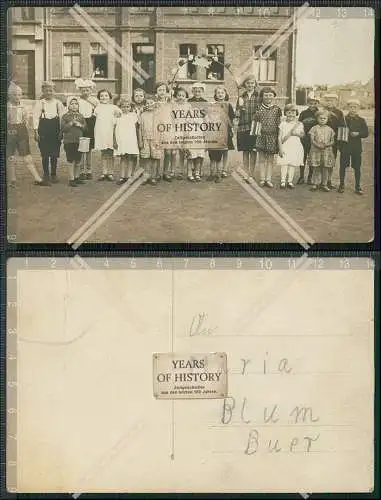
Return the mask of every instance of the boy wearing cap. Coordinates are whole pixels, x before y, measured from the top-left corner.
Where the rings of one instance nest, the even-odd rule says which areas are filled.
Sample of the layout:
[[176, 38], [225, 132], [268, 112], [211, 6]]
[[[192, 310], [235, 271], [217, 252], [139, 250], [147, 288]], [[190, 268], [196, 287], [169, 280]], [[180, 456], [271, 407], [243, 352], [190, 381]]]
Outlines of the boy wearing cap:
[[355, 179], [355, 193], [361, 195], [363, 194], [360, 183], [361, 177], [362, 151], [362, 139], [368, 138], [369, 132], [367, 124], [364, 118], [358, 115], [358, 111], [360, 107], [360, 102], [354, 99], [348, 101], [349, 111], [345, 118], [346, 124], [349, 130], [348, 142], [343, 144], [340, 159], [340, 185], [338, 190], [341, 194], [344, 192], [345, 170], [350, 165], [354, 169]]
[[30, 150], [29, 135], [27, 126], [28, 118], [27, 110], [21, 103], [22, 93], [22, 89], [13, 83], [10, 84], [8, 91], [7, 116], [7, 142], [6, 146], [7, 158], [9, 166], [10, 176], [10, 183], [11, 187], [15, 187], [16, 183], [16, 176], [14, 163], [16, 154], [22, 157], [27, 167], [33, 176], [35, 181], [35, 185], [42, 186], [49, 185], [42, 180], [37, 171], [32, 158]]
[[[339, 146], [341, 150], [342, 143], [337, 141], [337, 136], [339, 127], [345, 127], [345, 120], [343, 112], [337, 107], [338, 95], [334, 93], [328, 93], [324, 95], [324, 100], [325, 102], [324, 107], [328, 112], [328, 120], [327, 125], [333, 129], [335, 134], [335, 141], [332, 149], [334, 157], [336, 161]], [[332, 182], [333, 167], [329, 172], [328, 181], [327, 185], [329, 189], [334, 189], [334, 185], [333, 187]]]
[[86, 129], [84, 136], [90, 138], [89, 150], [87, 153], [83, 153], [82, 158], [80, 179], [85, 180], [90, 180], [92, 177], [92, 163], [91, 159], [92, 151], [94, 148], [94, 131], [96, 118], [94, 114], [94, 110], [100, 102], [93, 96], [91, 94], [96, 85], [93, 81], [89, 79], [87, 80], [80, 78], [75, 81], [76, 88], [80, 91], [81, 95], [78, 101], [80, 114], [83, 116], [86, 122]]
[[59, 100], [54, 97], [54, 83], [47, 81], [42, 84], [42, 98], [36, 103], [33, 114], [33, 119], [35, 135], [35, 139], [38, 144], [42, 158], [43, 174], [45, 183], [58, 182], [56, 173], [57, 169], [57, 163], [60, 153], [61, 142], [60, 133], [60, 122], [65, 110], [64, 106]]
[[309, 159], [309, 155], [311, 147], [311, 139], [309, 133], [312, 127], [317, 124], [316, 113], [318, 110], [319, 99], [311, 92], [308, 97], [307, 103], [308, 107], [300, 113], [299, 117], [299, 121], [303, 123], [305, 135], [301, 139], [302, 144], [304, 152], [303, 165], [300, 166], [300, 175], [297, 184], [304, 184], [305, 180], [305, 169], [308, 163], [309, 170], [308, 172], [307, 183], [312, 185], [313, 168]]

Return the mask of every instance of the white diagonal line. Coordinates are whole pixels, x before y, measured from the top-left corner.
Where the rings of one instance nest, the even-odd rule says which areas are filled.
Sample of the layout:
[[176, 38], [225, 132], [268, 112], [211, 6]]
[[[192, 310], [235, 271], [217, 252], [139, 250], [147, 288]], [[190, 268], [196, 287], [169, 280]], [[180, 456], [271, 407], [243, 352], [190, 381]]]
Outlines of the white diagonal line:
[[[67, 243], [70, 245], [75, 245], [84, 233], [89, 234], [88, 232], [92, 227], [106, 211], [110, 215], [115, 210], [114, 206], [123, 195], [123, 201], [131, 194], [135, 191], [138, 186], [147, 178], [142, 168], [139, 168], [134, 175], [111, 196], [77, 231], [70, 237]], [[79, 245], [77, 246], [73, 246], [74, 249], [77, 249]], [[141, 173], [143, 175], [140, 179]], [[133, 190], [132, 188], [136, 186]]]
[[150, 77], [148, 74], [130, 58], [128, 54], [117, 44], [115, 40], [108, 35], [94, 19], [90, 16], [81, 8], [77, 5], [76, 5], [68, 11], [74, 19], [85, 29], [88, 31], [91, 36], [108, 50], [122, 66], [126, 71], [133, 67], [134, 76], [141, 84]]
[[258, 58], [262, 56], [265, 51], [266, 57], [291, 35], [295, 28], [295, 22], [305, 18], [309, 16], [313, 10], [308, 3], [304, 3], [297, 11], [291, 19], [291, 17], [273, 34], [266, 40], [258, 50], [253, 53], [253, 54], [241, 67], [234, 71], [234, 75], [236, 75], [236, 81], [239, 82], [250, 65]]
[[[103, 41], [102, 45], [106, 44], [106, 49], [108, 44], [114, 47], [114, 50], [121, 55], [126, 58], [126, 60], [130, 61], [128, 54], [125, 51], [119, 44], [116, 44], [115, 39], [109, 36], [105, 30], [83, 9], [77, 4], [73, 6], [73, 8], [69, 10], [69, 13], [78, 20], [80, 20], [81, 25], [85, 27], [85, 28], [89, 28], [98, 33], [99, 38]], [[143, 68], [139, 66], [136, 62], [132, 60], [133, 69], [145, 79], [149, 79], [149, 75], [145, 72]], [[86, 21], [86, 24], [83, 23]]]
[[[280, 224], [306, 251], [314, 242], [314, 240], [298, 226], [296, 222], [290, 218], [273, 199], [271, 204], [266, 200], [262, 193], [257, 192], [249, 185], [234, 171], [232, 176], [256, 201]], [[279, 212], [283, 212], [282, 216]]]
[[[273, 199], [257, 184], [255, 180], [249, 180], [250, 185], [258, 195], [262, 197], [292, 228], [299, 233], [302, 238], [308, 243], [312, 246], [315, 242], [315, 240], [303, 230], [303, 229], [292, 217], [287, 214], [277, 202]], [[246, 176], [245, 172], [239, 167], [235, 170], [243, 177]]]
[[[128, 445], [130, 445], [132, 440], [137, 437], [137, 433], [140, 433], [145, 426], [144, 422], [136, 420], [132, 426], [131, 426], [125, 431], [117, 442], [103, 454], [101, 455], [97, 461], [92, 464], [92, 465], [80, 481], [79, 488], [78, 486], [77, 490], [81, 490], [81, 485], [86, 484], [86, 482], [102, 471], [124, 448], [128, 448]], [[72, 497], [76, 499], [82, 494], [80, 493], [71, 493]]]
[[140, 178], [133, 184], [128, 187], [126, 192], [116, 201], [109, 207], [107, 211], [96, 220], [93, 225], [86, 230], [72, 245], [72, 248], [76, 250], [83, 242], [87, 240], [106, 219], [118, 208], [122, 205], [127, 198], [135, 192], [138, 188], [149, 176], [148, 174], [142, 174], [144, 175]]
[[295, 16], [289, 18], [274, 34], [269, 37], [255, 54], [254, 57], [259, 57], [265, 50], [270, 48], [274, 44], [282, 37], [286, 34], [289, 36], [295, 28], [295, 21], [303, 19], [309, 16], [314, 9], [308, 6], [310, 5], [306, 2], [296, 11]]

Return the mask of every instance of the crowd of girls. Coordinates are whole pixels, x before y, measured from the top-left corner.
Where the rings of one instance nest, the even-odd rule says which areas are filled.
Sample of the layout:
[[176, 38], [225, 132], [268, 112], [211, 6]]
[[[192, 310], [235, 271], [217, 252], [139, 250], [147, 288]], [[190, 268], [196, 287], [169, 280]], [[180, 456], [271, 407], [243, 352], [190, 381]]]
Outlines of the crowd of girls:
[[[261, 187], [273, 188], [273, 170], [277, 165], [280, 170], [280, 189], [294, 188], [295, 169], [300, 168], [299, 185], [304, 183], [305, 167], [309, 168], [307, 182], [313, 190], [329, 191], [333, 189], [331, 174], [340, 150], [340, 192], [344, 191], [345, 170], [350, 165], [355, 169], [356, 191], [360, 195], [361, 140], [369, 135], [365, 120], [358, 115], [359, 102], [349, 101], [349, 113], [345, 116], [335, 105], [336, 96], [327, 94], [324, 108], [314, 96], [310, 97], [307, 109], [299, 115], [295, 104], [287, 104], [282, 111], [276, 102], [276, 92], [270, 87], [258, 88], [255, 78], [249, 76], [243, 83], [244, 90], [233, 109], [226, 87], [219, 85], [214, 88], [214, 101], [228, 104], [228, 135], [226, 147], [220, 150], [192, 149], [164, 149], [160, 143], [154, 125], [155, 111], [164, 103], [172, 102], [172, 107], [185, 109], [195, 103], [206, 103], [204, 85], [197, 82], [191, 86], [191, 97], [185, 88], [177, 86], [172, 93], [165, 83], [157, 83], [155, 95], [146, 95], [143, 89], [136, 89], [131, 99], [122, 98], [116, 106], [108, 89], [102, 89], [93, 97], [94, 83], [90, 80], [79, 79], [76, 83], [80, 96], [68, 97], [66, 107], [55, 97], [53, 82], [43, 82], [41, 99], [37, 101], [33, 113], [34, 134], [41, 154], [43, 177], [39, 176], [30, 153], [26, 111], [21, 104], [22, 90], [14, 84], [9, 87], [8, 108], [8, 131], [7, 154], [10, 165], [10, 181], [13, 186], [16, 180], [13, 159], [16, 154], [22, 156], [37, 185], [48, 186], [59, 181], [57, 175], [57, 165], [62, 142], [68, 164], [68, 182], [71, 187], [76, 187], [93, 178], [92, 151], [100, 151], [101, 169], [100, 181], [114, 181], [114, 162], [116, 157], [120, 157], [118, 185], [124, 184], [134, 173], [139, 164], [148, 174], [148, 182], [154, 186], [161, 179], [168, 181], [185, 178], [192, 182], [199, 182], [203, 178], [205, 157], [209, 155], [210, 163], [208, 180], [218, 182], [229, 175], [229, 151], [234, 149], [233, 137], [236, 130], [236, 147], [242, 154], [247, 183], [253, 182], [257, 163], [259, 172], [258, 181]], [[347, 136], [339, 135], [339, 128], [347, 130]]]

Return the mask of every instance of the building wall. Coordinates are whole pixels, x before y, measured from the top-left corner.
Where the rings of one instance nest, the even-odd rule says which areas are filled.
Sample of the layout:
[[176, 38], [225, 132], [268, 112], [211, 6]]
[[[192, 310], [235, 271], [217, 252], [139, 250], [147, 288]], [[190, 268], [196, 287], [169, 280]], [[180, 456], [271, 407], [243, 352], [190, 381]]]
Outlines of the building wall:
[[31, 53], [34, 70], [33, 73], [33, 85], [30, 86], [32, 94], [28, 96], [33, 99], [38, 95], [41, 84], [45, 77], [44, 68], [44, 31], [43, 27], [44, 17], [44, 8], [34, 8], [34, 20], [23, 20], [21, 14], [21, 8], [11, 8], [10, 18], [11, 26], [11, 35], [10, 39], [11, 43], [10, 51], [14, 54], [13, 63], [11, 58], [10, 63], [12, 68], [11, 73], [12, 80], [17, 84], [22, 86], [25, 94], [26, 92], [26, 85], [24, 81], [25, 67], [20, 67], [17, 63], [18, 55], [26, 52]]
[[[207, 7], [196, 8], [192, 7], [144, 8], [124, 7], [91, 7], [84, 10], [85, 17], [77, 18], [81, 12], [75, 12], [66, 7], [40, 8], [45, 12], [44, 41], [40, 43], [41, 47], [34, 46], [36, 51], [36, 88], [39, 89], [44, 76], [55, 81], [58, 94], [69, 94], [75, 92], [74, 78], [63, 78], [63, 42], [80, 42], [81, 50], [81, 76], [90, 77], [92, 71], [90, 53], [90, 43], [100, 39], [88, 26], [95, 24], [111, 37], [123, 48], [123, 66], [118, 52], [115, 56], [111, 49], [108, 54], [108, 77], [97, 81], [97, 88], [107, 88], [115, 94], [132, 95], [132, 79], [134, 72], [132, 57], [132, 43], [150, 43], [155, 45], [155, 81], [167, 81], [171, 80], [179, 58], [179, 45], [183, 43], [197, 43], [198, 53], [205, 51], [208, 44], [219, 44], [225, 46], [225, 62], [229, 63], [233, 72], [240, 74], [240, 68], [252, 55], [253, 47], [261, 44], [289, 19], [291, 11], [290, 7], [270, 8], [242, 8], [238, 12], [236, 7], [215, 8], [213, 12]], [[277, 50], [276, 79], [273, 83], [279, 94], [290, 97], [291, 59], [291, 45], [288, 39]], [[198, 78], [206, 83], [208, 97], [212, 96], [215, 84], [224, 83], [233, 99], [237, 96], [237, 88], [232, 76], [226, 69], [224, 82], [205, 80], [205, 71], [199, 71]], [[192, 81], [182, 81], [185, 87], [191, 87]], [[44, 65], [44, 49], [46, 54]]]

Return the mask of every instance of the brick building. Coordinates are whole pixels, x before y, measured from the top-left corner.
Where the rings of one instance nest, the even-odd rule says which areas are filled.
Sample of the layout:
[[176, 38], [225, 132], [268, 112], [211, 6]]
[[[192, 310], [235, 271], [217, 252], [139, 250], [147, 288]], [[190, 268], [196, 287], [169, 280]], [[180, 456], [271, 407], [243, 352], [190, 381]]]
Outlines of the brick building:
[[[91, 7], [74, 13], [66, 7], [42, 8], [16, 8], [11, 8], [12, 77], [24, 90], [30, 99], [39, 96], [41, 81], [48, 79], [55, 81], [57, 92], [63, 96], [75, 92], [74, 80], [78, 77], [93, 77], [97, 83], [97, 88], [108, 88], [116, 95], [131, 95], [133, 88], [142, 87], [151, 93], [157, 81], [169, 81], [174, 77], [186, 87], [196, 80], [204, 82], [210, 97], [217, 82], [225, 84], [234, 99], [238, 93], [232, 73], [240, 74], [242, 65], [246, 65], [257, 49], [293, 15], [291, 7]], [[294, 38], [293, 33], [267, 57], [256, 57], [246, 68], [246, 73], [254, 71], [261, 85], [269, 84], [277, 89], [278, 94], [290, 98], [293, 90]], [[213, 61], [209, 68], [192, 62], [206, 56]], [[183, 66], [179, 67], [178, 63], [180, 58], [187, 61]], [[144, 72], [144, 77], [140, 79], [140, 67]]]

